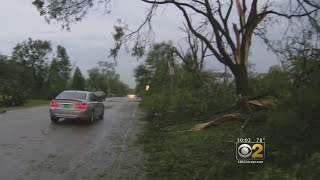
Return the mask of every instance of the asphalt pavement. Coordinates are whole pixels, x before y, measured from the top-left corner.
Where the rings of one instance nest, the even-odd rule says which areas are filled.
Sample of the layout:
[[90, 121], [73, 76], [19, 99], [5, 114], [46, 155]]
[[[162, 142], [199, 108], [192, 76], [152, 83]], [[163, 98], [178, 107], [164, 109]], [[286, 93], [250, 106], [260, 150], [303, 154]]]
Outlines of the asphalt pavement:
[[137, 137], [141, 132], [144, 125], [143, 121], [139, 120], [142, 114], [138, 107], [138, 99], [121, 98], [108, 98], [105, 103], [106, 107], [105, 111], [104, 120], [98, 120], [92, 125], [88, 125], [86, 122], [65, 120], [53, 125], [49, 118], [48, 106], [23, 109], [9, 111], [4, 114], [0, 114], [0, 178], [4, 180], [68, 180], [79, 179], [84, 180], [105, 179], [109, 180], [118, 179], [145, 179], [145, 175], [143, 167], [145, 156], [142, 152], [142, 147], [136, 143]]

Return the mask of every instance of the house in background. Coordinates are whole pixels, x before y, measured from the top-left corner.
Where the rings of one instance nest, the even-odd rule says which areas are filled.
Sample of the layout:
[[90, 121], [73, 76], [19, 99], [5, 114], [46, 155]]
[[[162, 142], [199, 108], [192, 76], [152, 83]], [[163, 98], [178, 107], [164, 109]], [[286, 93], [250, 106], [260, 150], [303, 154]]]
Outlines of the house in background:
[[213, 72], [212, 75], [217, 81], [218, 83], [229, 82], [233, 82], [234, 80], [234, 79], [233, 75], [227, 72]]
[[[221, 83], [228, 82], [230, 83], [234, 82], [235, 78], [234, 78], [233, 74], [232, 74], [228, 72], [216, 72], [212, 70], [208, 70], [210, 71], [205, 71], [206, 75], [214, 79], [216, 82]], [[257, 73], [253, 76], [258, 77], [262, 78], [265, 77], [268, 73]]]
[[268, 73], [258, 73], [257, 76], [261, 77], [261, 78], [265, 77]]

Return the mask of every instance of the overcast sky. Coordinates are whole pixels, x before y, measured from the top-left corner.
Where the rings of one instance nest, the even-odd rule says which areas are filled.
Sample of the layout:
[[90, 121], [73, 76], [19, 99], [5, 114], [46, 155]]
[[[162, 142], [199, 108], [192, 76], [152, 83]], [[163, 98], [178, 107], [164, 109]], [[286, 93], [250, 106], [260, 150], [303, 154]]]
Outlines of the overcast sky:
[[[54, 46], [59, 44], [67, 48], [68, 53], [72, 62], [79, 66], [82, 71], [85, 75], [87, 70], [95, 66], [98, 61], [108, 61], [113, 62], [113, 58], [108, 58], [109, 49], [113, 47], [112, 30], [118, 18], [130, 25], [137, 26], [142, 22], [145, 14], [146, 4], [142, 3], [138, 0], [121, 0], [113, 1], [111, 14], [105, 15], [102, 10], [97, 10], [89, 14], [87, 18], [77, 24], [72, 24], [70, 32], [62, 30], [60, 24], [47, 24], [42, 16], [41, 18], [38, 12], [32, 4], [32, 0], [8, 0], [4, 1], [0, 1], [0, 53], [10, 55], [13, 47], [18, 43], [23, 41], [30, 37], [34, 39], [50, 40]], [[164, 10], [160, 10], [153, 22], [157, 42], [171, 40], [177, 41], [183, 37], [178, 27], [181, 26], [182, 18], [180, 12], [173, 8], [168, 7]], [[276, 56], [266, 50], [266, 47], [259, 38], [254, 38], [252, 46], [252, 54], [249, 61], [256, 64], [255, 70], [259, 72], [267, 72], [269, 67], [278, 63]], [[117, 71], [120, 75], [120, 79], [132, 87], [135, 85], [133, 75], [133, 70], [142, 60], [138, 61], [122, 50], [118, 59]], [[206, 64], [209, 69], [221, 69], [220, 65], [209, 60]], [[121, 4], [126, 4], [126, 6], [121, 6]]]

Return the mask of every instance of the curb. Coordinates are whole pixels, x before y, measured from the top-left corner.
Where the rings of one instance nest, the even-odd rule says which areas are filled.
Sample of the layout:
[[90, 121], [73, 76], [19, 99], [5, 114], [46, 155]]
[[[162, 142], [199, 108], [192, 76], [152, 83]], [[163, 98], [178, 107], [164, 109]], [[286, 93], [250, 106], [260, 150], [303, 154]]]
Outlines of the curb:
[[38, 107], [47, 106], [49, 106], [45, 104], [41, 105], [42, 104], [38, 105], [37, 105], [25, 107], [21, 106], [23, 107], [14, 107], [1, 110], [0, 109], [0, 114], [3, 114], [9, 111], [14, 110], [26, 109], [31, 108]]
[[7, 110], [0, 110], [0, 114], [2, 114], [6, 113]]

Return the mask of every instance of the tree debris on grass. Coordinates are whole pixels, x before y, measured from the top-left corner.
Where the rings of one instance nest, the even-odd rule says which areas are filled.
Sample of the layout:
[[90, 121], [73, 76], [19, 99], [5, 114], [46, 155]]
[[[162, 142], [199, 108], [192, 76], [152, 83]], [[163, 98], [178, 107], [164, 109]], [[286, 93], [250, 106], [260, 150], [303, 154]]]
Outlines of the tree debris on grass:
[[[205, 123], [197, 124], [192, 128], [188, 131], [197, 131], [213, 126], [229, 121], [244, 121], [249, 119], [253, 114], [252, 113], [254, 112], [240, 112], [242, 113], [236, 112], [238, 113], [233, 113], [225, 115], [212, 121], [207, 122]], [[262, 107], [266, 109], [273, 109], [275, 108], [275, 104], [274, 103], [258, 100], [250, 100], [246, 102], [248, 103], [246, 104], [251, 105]]]
[[250, 100], [247, 102], [251, 105], [254, 105], [262, 107], [269, 109], [273, 109], [275, 108], [275, 104], [270, 102], [258, 100]]
[[198, 131], [202, 129], [203, 129], [216, 125], [220, 124], [227, 121], [244, 121], [247, 117], [248, 116], [240, 113], [231, 113], [233, 114], [228, 114], [216, 119], [212, 121], [195, 125], [190, 131]]

